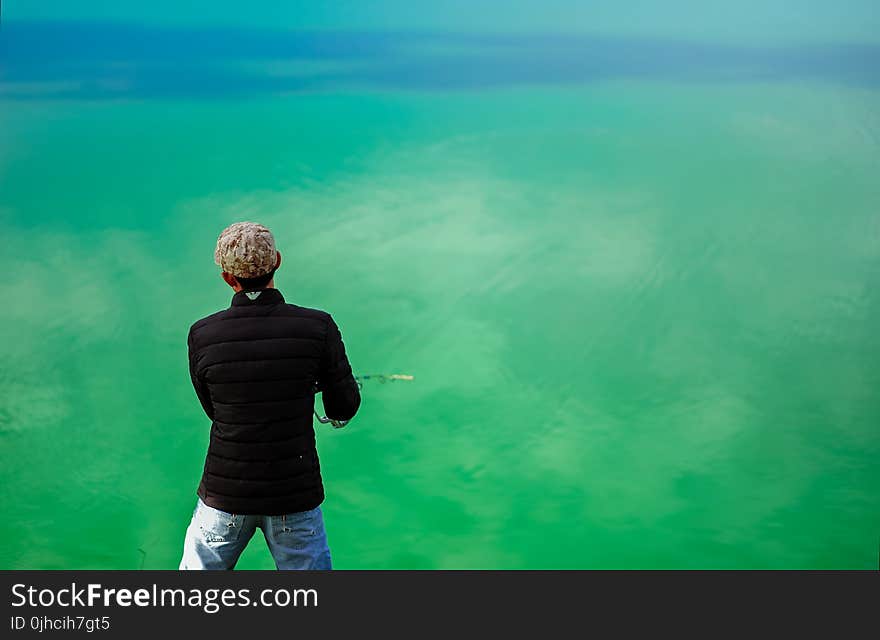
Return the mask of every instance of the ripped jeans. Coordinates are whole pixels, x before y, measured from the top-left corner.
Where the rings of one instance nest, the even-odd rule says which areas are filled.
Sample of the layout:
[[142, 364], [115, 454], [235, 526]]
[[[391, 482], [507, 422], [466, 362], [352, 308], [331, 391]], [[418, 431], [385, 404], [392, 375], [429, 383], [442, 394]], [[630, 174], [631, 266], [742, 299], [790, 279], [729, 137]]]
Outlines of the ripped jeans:
[[331, 559], [320, 506], [308, 511], [272, 516], [231, 514], [208, 506], [199, 498], [185, 535], [183, 555], [179, 566], [179, 570], [232, 570], [258, 527], [262, 530], [271, 554], [278, 570], [331, 570]]

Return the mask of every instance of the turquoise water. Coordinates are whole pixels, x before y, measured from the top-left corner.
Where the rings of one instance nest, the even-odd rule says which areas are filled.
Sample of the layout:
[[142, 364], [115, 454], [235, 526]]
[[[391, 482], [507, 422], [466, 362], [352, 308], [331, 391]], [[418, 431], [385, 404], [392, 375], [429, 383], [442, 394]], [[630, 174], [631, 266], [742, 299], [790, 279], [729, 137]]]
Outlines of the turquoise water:
[[[354, 568], [877, 568], [880, 539], [880, 336], [880, 180], [879, 20], [867, 3], [813, 3], [790, 15], [778, 4], [677, 19], [644, 3], [649, 20], [633, 23], [604, 5], [589, 15], [557, 2], [546, 15], [527, 3], [494, 24], [485, 6], [470, 19], [456, 3], [419, 17], [390, 1], [383, 12], [251, 13], [238, 27], [222, 12], [170, 21], [159, 3], [142, 16], [50, 3], [5, 12], [0, 38], [0, 249], [8, 267], [0, 355], [0, 501], [8, 523], [0, 532], [0, 568], [175, 568], [204, 459], [209, 425], [188, 383], [185, 334], [192, 321], [228, 305], [232, 294], [211, 259], [216, 236], [231, 221], [249, 219], [272, 227], [285, 260], [275, 283], [289, 301], [333, 312], [357, 373], [412, 373], [415, 381], [365, 385], [363, 409], [346, 430], [316, 429], [328, 498], [323, 505], [335, 567]], [[239, 566], [273, 567], [263, 541], [255, 538]]]

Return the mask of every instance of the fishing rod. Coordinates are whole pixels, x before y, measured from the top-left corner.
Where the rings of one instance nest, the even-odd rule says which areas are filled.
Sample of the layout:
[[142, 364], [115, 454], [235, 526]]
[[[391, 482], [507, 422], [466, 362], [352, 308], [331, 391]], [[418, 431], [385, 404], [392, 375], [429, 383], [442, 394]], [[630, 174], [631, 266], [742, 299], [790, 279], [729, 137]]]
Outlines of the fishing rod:
[[[404, 381], [410, 381], [414, 380], [414, 376], [407, 374], [364, 374], [366, 375], [354, 376], [356, 382], [359, 390], [363, 388], [363, 381], [370, 380], [375, 380], [383, 384], [387, 382], [391, 382], [399, 380]], [[342, 428], [351, 420], [335, 420], [324, 416], [320, 416], [315, 409], [314, 414], [320, 423], [324, 424], [331, 423], [334, 428]]]

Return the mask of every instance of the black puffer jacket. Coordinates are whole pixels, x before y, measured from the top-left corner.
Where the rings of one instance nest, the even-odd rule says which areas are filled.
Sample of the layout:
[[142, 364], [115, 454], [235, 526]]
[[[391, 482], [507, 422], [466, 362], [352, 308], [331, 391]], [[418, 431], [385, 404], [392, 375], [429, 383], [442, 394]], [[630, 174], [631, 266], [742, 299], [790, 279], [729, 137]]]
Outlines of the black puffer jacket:
[[316, 385], [321, 391], [326, 416], [336, 419], [352, 419], [360, 404], [360, 396], [337, 325], [328, 313], [287, 303], [278, 288], [235, 292], [230, 307], [195, 322], [190, 329], [188, 339], [190, 377], [202, 406], [212, 422], [210, 442], [198, 494], [207, 505], [230, 513], [276, 515], [313, 509], [324, 500], [324, 492], [315, 441], [313, 418]]

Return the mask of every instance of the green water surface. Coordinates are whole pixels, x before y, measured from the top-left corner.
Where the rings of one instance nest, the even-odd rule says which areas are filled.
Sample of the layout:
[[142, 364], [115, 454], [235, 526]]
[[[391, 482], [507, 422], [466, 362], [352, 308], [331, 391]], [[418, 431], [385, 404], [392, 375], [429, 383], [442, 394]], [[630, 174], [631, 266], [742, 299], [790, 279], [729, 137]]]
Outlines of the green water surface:
[[[414, 381], [364, 385], [362, 411], [344, 430], [316, 427], [327, 498], [323, 506], [335, 567], [344, 568], [876, 568], [880, 533], [880, 335], [880, 94], [876, 89], [811, 81], [712, 83], [611, 80], [581, 86], [503, 87], [482, 91], [341, 90], [235, 99], [0, 100], [0, 251], [5, 267], [0, 354], [0, 568], [176, 568], [210, 432], [187, 376], [186, 333], [192, 321], [229, 305], [231, 295], [211, 257], [219, 230], [235, 220], [257, 220], [274, 230], [284, 261], [275, 283], [289, 301], [333, 312], [357, 373], [412, 373]], [[272, 561], [258, 533], [238, 566], [271, 569]]]

